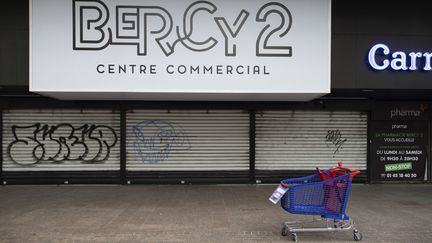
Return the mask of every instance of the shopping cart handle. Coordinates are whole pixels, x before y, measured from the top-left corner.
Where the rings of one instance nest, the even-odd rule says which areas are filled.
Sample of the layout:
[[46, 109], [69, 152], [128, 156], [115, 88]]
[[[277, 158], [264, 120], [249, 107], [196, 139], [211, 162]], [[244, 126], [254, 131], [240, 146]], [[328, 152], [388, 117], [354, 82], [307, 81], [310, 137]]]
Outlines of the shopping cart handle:
[[350, 173], [350, 180], [352, 180], [354, 176], [358, 175], [359, 173], [360, 175], [360, 171], [359, 170], [343, 167], [341, 160], [339, 163], [338, 161], [338, 165], [337, 167], [333, 167], [332, 170], [336, 172], [338, 172], [338, 170], [343, 173], [347, 173], [346, 172]]

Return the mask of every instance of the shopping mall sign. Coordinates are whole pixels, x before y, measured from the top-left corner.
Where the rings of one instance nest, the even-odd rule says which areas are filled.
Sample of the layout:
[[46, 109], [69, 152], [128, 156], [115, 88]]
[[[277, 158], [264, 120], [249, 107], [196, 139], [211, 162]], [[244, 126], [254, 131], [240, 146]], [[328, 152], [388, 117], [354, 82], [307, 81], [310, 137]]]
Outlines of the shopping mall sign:
[[234, 1], [224, 0], [198, 1], [158, 0], [30, 0], [30, 91], [63, 99], [125, 99], [160, 100], [309, 100], [330, 92], [330, 0], [238, 0]]
[[375, 45], [371, 47], [368, 53], [368, 62], [369, 66], [375, 70], [382, 71], [382, 70], [401, 71], [431, 71], [432, 69], [431, 65], [432, 53], [428, 52], [412, 51], [409, 52], [401, 50], [393, 50], [385, 44], [380, 43]]

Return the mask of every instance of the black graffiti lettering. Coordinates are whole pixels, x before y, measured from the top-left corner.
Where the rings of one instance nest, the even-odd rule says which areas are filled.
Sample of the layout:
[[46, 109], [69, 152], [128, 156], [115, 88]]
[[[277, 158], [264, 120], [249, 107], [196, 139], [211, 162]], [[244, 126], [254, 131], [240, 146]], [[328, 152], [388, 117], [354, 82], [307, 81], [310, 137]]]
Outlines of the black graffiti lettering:
[[274, 13], [280, 15], [281, 19], [281, 24], [278, 26], [271, 29], [270, 23], [269, 25], [268, 23], [260, 33], [256, 43], [256, 56], [292, 56], [292, 46], [271, 46], [268, 44], [269, 40], [274, 34], [278, 34], [282, 38], [288, 33], [291, 28], [292, 22], [292, 17], [290, 11], [284, 5], [275, 2], [271, 2], [266, 4], [262, 7], [258, 11], [256, 19], [257, 22], [265, 22], [269, 14]]
[[110, 44], [111, 34], [111, 29], [106, 26], [109, 19], [109, 12], [106, 5], [100, 1], [73, 0], [73, 50], [102, 50]]
[[90, 158], [91, 159], [86, 159], [90, 162], [101, 162], [105, 161], [109, 158], [110, 152], [110, 148], [114, 147], [117, 142], [117, 137], [115, 131], [110, 127], [102, 125], [98, 125], [98, 126], [93, 125], [89, 127], [85, 127], [84, 134], [88, 134], [89, 138], [95, 141], [99, 144], [101, 149], [97, 152], [95, 156]]
[[343, 144], [347, 141], [347, 138], [343, 138], [341, 133], [338, 128], [337, 130], [328, 130], [327, 133], [326, 138], [326, 142], [328, 142], [332, 144], [336, 148], [334, 152], [335, 155], [341, 149]]
[[37, 123], [29, 126], [12, 126], [12, 133], [15, 139], [7, 146], [7, 151], [12, 161], [21, 165], [32, 165], [41, 162], [62, 163], [66, 161], [80, 161], [83, 163], [101, 163], [105, 161], [109, 158], [111, 149], [117, 144], [117, 136], [115, 130], [109, 126], [101, 125], [87, 124], [77, 127], [67, 123], [62, 123], [54, 126], [44, 125]]
[[228, 56], [236, 56], [236, 46], [233, 42], [235, 41], [233, 41], [237, 36], [247, 19], [250, 13], [243, 9], [238, 16], [233, 25], [228, 24], [225, 18], [221, 17], [216, 17], [215, 20], [219, 28], [223, 34], [225, 38], [225, 55]]

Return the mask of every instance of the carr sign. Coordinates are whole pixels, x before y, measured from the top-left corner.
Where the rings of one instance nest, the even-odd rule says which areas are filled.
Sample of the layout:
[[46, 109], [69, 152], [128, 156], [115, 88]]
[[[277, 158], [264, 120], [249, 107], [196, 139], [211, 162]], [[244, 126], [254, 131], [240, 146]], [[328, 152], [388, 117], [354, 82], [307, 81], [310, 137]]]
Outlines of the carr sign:
[[171, 0], [30, 0], [30, 91], [62, 99], [131, 100], [256, 100], [306, 101], [330, 92], [330, 65], [331, 11], [330, 0], [237, 0], [185, 1]]

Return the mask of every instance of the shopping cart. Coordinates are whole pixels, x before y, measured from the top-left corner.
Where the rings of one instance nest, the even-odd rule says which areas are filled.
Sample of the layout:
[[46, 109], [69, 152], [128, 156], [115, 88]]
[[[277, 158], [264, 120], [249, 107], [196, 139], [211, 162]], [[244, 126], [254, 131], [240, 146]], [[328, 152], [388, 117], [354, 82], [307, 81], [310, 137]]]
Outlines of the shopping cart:
[[[282, 181], [280, 186], [285, 187], [286, 192], [281, 199], [281, 207], [286, 211], [293, 214], [314, 215], [313, 219], [309, 221], [301, 221], [283, 222], [282, 235], [285, 236], [290, 233], [293, 241], [298, 241], [297, 233], [302, 232], [335, 232], [340, 231], [353, 230], [353, 239], [359, 242], [362, 238], [362, 234], [354, 227], [354, 222], [345, 212], [350, 192], [351, 185], [353, 177], [359, 173], [360, 171], [343, 167], [340, 161], [338, 166], [322, 171], [317, 168], [317, 172], [313, 175], [300, 178], [288, 179]], [[320, 226], [310, 226], [320, 222]]]

